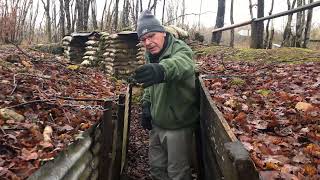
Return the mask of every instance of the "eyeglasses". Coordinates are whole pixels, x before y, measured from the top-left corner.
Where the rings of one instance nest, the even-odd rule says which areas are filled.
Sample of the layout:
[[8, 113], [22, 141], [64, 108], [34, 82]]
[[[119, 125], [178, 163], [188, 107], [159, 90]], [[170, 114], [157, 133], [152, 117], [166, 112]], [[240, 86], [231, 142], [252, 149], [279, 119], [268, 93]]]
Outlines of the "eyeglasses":
[[146, 34], [140, 38], [140, 42], [143, 43], [147, 42], [146, 41], [146, 40], [150, 40], [148, 41], [152, 40], [152, 38], [157, 34], [155, 33], [148, 33]]

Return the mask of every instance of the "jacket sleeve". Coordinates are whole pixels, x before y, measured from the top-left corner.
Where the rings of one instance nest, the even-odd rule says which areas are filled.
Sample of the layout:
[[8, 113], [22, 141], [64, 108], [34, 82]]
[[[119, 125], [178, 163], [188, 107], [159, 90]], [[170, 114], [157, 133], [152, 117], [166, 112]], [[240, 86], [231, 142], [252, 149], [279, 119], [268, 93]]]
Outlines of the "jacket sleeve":
[[193, 53], [191, 49], [187, 46], [181, 45], [171, 56], [171, 57], [161, 60], [160, 63], [164, 68], [165, 70], [165, 81], [170, 82], [168, 81], [181, 80], [187, 78], [194, 74], [195, 66], [195, 64], [192, 57]]

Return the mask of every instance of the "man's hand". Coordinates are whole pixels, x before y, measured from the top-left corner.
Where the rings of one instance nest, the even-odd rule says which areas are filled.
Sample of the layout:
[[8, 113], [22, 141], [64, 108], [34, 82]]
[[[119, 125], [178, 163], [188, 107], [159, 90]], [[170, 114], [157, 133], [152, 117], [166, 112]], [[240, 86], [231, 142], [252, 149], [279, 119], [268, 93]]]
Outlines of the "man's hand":
[[151, 86], [154, 84], [160, 83], [164, 81], [164, 75], [165, 77], [164, 70], [165, 72], [164, 67], [157, 63], [150, 63], [142, 66], [135, 70], [135, 74], [133, 77], [138, 83], [142, 83], [144, 88]]
[[152, 126], [151, 122], [152, 118], [150, 109], [151, 103], [147, 101], [144, 101], [142, 105], [142, 111], [141, 124], [143, 128], [144, 129], [152, 130]]

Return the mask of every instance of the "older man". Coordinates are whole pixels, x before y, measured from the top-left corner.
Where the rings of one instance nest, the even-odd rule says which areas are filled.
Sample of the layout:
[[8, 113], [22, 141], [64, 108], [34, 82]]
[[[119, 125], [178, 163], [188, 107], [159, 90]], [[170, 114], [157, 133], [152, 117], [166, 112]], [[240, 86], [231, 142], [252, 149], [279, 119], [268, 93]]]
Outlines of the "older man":
[[192, 57], [193, 53], [191, 49], [182, 41], [175, 39], [170, 33], [166, 32], [164, 28], [156, 18], [152, 14], [150, 11], [146, 10], [140, 16], [138, 20], [137, 32], [140, 40], [147, 51], [145, 55], [147, 64], [136, 69], [134, 78], [145, 87], [144, 94], [142, 100], [142, 126], [146, 129], [150, 130], [149, 156], [151, 177], [155, 180], [191, 180], [190, 157], [190, 153], [194, 128], [197, 123], [199, 112], [197, 105], [197, 96], [195, 88], [195, 64]]

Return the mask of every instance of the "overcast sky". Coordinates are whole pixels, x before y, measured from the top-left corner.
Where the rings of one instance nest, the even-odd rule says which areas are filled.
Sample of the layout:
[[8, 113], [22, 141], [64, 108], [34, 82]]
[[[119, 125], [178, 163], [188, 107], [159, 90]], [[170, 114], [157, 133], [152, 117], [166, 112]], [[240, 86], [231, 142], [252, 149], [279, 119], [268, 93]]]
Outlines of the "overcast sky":
[[[202, 0], [202, 6], [201, 13], [208, 12], [201, 15], [201, 25], [207, 27], [213, 27], [215, 24], [215, 20], [217, 8], [218, 0]], [[249, 5], [249, 0], [234, 0], [234, 22], [238, 23], [250, 20]], [[200, 11], [200, 0], [185, 0], [186, 4], [186, 14], [194, 13], [198, 14]], [[273, 14], [281, 12], [287, 10], [287, 0], [275, 0]], [[281, 17], [274, 20], [274, 24], [275, 28], [279, 30], [283, 30], [286, 22], [286, 17]], [[96, 0], [97, 4], [97, 12], [98, 20], [102, 19], [101, 18], [102, 12], [104, 5], [105, 0]], [[320, 21], [318, 17], [320, 17], [320, 7], [316, 7], [318, 8], [314, 8], [313, 22], [316, 26], [320, 26]], [[226, 4], [225, 25], [230, 25], [230, 17], [229, 13], [230, 9], [230, 4], [231, 0], [226, 0]], [[198, 24], [198, 16], [192, 15], [186, 17], [186, 21], [189, 25]], [[163, 0], [158, 0], [156, 16], [161, 21]], [[174, 1], [179, 9], [179, 15], [182, 7], [182, 0], [166, 0], [166, 6], [170, 2]], [[267, 15], [270, 9], [271, 4], [271, 0], [265, 0], [265, 16]], [[149, 0], [143, 0], [143, 5], [144, 9], [147, 7]], [[252, 0], [254, 5], [258, 0]], [[254, 15], [256, 15], [256, 8], [254, 8]], [[42, 16], [38, 15], [38, 20], [40, 20]], [[55, 0], [57, 4], [60, 1]], [[120, 5], [120, 11], [123, 5]], [[42, 7], [42, 3], [40, 3], [40, 7]], [[43, 11], [43, 7], [39, 9]], [[120, 0], [121, 3], [124, 0]], [[108, 0], [109, 4], [110, 0]]]
[[[211, 27], [215, 25], [215, 19], [217, 10], [218, 0], [202, 0], [202, 5], [201, 12], [208, 12], [201, 15], [201, 25], [208, 27]], [[239, 23], [245, 21], [250, 20], [249, 5], [249, 0], [234, 0], [234, 19], [235, 23]], [[195, 13], [200, 13], [200, 0], [185, 0], [186, 4], [186, 14]], [[273, 14], [281, 12], [287, 10], [287, 0], [275, 0], [274, 11], [273, 9]], [[286, 21], [286, 17], [281, 17], [274, 20], [274, 24], [275, 28], [281, 30], [284, 28]], [[226, 0], [226, 8], [225, 21], [225, 25], [230, 25], [230, 6], [231, 0]], [[320, 7], [316, 7], [318, 8], [314, 8], [313, 23], [318, 26], [320, 25], [320, 21], [318, 17], [320, 17]], [[191, 15], [186, 17], [186, 20], [190, 25], [194, 24], [198, 24], [198, 16]], [[158, 3], [156, 15], [161, 21], [163, 0]], [[98, 8], [98, 17], [102, 13], [103, 3], [104, 5], [104, 0], [97, 0]], [[265, 0], [265, 17], [270, 10], [271, 4], [271, 0]], [[182, 0], [166, 0], [166, 4], [172, 1], [176, 3], [180, 9]], [[146, 8], [148, 4], [149, 0], [143, 0], [143, 7]], [[255, 4], [258, 0], [252, 0], [252, 3]], [[254, 8], [254, 17], [256, 14], [256, 8]], [[308, 2], [308, 0], [305, 1]]]

